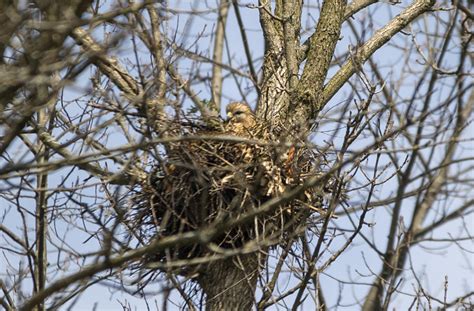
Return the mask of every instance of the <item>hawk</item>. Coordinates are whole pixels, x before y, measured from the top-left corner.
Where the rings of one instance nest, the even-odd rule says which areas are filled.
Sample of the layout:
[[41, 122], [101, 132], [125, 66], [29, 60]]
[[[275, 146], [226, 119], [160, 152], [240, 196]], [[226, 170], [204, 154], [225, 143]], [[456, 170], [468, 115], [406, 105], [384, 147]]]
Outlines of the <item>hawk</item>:
[[[279, 140], [275, 137], [272, 137], [269, 132], [267, 127], [260, 122], [257, 122], [255, 115], [248, 104], [241, 102], [233, 102], [228, 105], [226, 109], [227, 117], [228, 117], [225, 129], [227, 133], [238, 136], [249, 138], [256, 138], [274, 142]], [[294, 175], [293, 169], [294, 161], [296, 157], [296, 150], [294, 146], [289, 147], [291, 148], [277, 148], [280, 150], [275, 150], [278, 154], [279, 161], [282, 165], [287, 175]], [[255, 156], [252, 152], [249, 156]]]
[[[242, 142], [234, 145], [229, 153], [234, 164], [239, 164], [236, 168], [241, 168], [234, 173], [228, 176], [234, 178], [234, 176], [243, 173], [246, 175], [244, 184], [253, 185], [254, 191], [267, 197], [274, 195], [283, 191], [282, 187], [280, 167], [275, 162], [276, 155], [274, 147]], [[269, 142], [273, 141], [265, 121], [257, 120], [255, 115], [248, 104], [241, 102], [233, 102], [226, 107], [227, 119], [225, 126], [225, 133], [245, 138], [257, 139], [261, 141]]]
[[225, 131], [230, 134], [243, 137], [253, 137], [255, 128], [257, 124], [255, 116], [249, 105], [243, 102], [233, 102], [228, 105], [226, 109], [227, 118], [227, 122], [225, 126]]

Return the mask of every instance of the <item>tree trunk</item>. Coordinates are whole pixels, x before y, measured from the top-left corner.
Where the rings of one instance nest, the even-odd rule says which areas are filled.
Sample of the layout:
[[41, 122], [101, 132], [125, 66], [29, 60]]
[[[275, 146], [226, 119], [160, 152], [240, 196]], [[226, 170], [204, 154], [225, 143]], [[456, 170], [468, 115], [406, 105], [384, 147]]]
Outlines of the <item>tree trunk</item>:
[[255, 293], [259, 270], [259, 253], [252, 253], [238, 256], [210, 263], [202, 268], [198, 281], [206, 296], [206, 311], [237, 310], [251, 310], [255, 300]]

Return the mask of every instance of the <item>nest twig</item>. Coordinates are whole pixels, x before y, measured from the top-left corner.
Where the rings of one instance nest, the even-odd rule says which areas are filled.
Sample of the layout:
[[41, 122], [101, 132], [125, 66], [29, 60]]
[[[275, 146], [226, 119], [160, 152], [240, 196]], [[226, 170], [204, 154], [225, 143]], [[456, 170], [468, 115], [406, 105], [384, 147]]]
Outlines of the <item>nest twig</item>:
[[[258, 209], [260, 205], [288, 189], [302, 184], [303, 180], [312, 175], [321, 173], [319, 156], [308, 148], [283, 146], [279, 144], [258, 145], [245, 142], [225, 142], [212, 140], [191, 140], [176, 141], [160, 147], [164, 154], [165, 161], [156, 161], [151, 163], [147, 179], [143, 180], [133, 196], [133, 211], [131, 219], [139, 237], [145, 243], [156, 238], [199, 229], [220, 220], [238, 216], [252, 209]], [[236, 248], [251, 240], [270, 237], [281, 241], [303, 228], [306, 220], [313, 213], [324, 213], [321, 192], [313, 187], [287, 205], [279, 207], [272, 215], [261, 216], [252, 224], [230, 229], [212, 242], [223, 248]], [[165, 253], [152, 255], [146, 260], [158, 262], [175, 259], [189, 259], [204, 255], [210, 252], [204, 245], [194, 245], [187, 247], [178, 247]], [[191, 123], [180, 125], [173, 135], [179, 136], [194, 135], [209, 135]], [[266, 133], [265, 139], [272, 142], [279, 141]]]

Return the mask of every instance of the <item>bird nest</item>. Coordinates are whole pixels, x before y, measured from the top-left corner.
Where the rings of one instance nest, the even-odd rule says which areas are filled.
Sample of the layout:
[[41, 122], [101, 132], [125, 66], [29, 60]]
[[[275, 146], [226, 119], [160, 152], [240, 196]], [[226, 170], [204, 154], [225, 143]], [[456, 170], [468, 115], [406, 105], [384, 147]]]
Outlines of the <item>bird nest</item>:
[[[254, 137], [246, 138], [226, 135], [223, 131], [206, 132], [191, 122], [174, 130], [168, 142], [159, 147], [162, 154], [159, 160], [151, 161], [147, 175], [135, 189], [133, 197], [133, 211], [131, 219], [135, 234], [143, 243], [147, 243], [153, 239], [196, 230], [238, 218], [250, 211], [254, 211], [271, 199], [278, 197], [286, 191], [302, 185], [304, 179], [321, 173], [319, 156], [312, 150], [301, 145], [297, 146], [284, 143], [265, 130], [256, 131]], [[312, 214], [322, 210], [322, 197], [320, 187], [307, 188], [300, 196], [284, 204], [279, 205], [270, 212], [257, 216], [253, 222], [234, 226], [212, 239], [213, 244], [225, 249], [237, 248], [252, 240], [265, 241], [266, 245], [276, 245], [301, 232], [305, 227], [306, 220]], [[198, 245], [175, 247], [162, 253], [150, 255], [146, 260], [156, 262], [164, 262], [177, 259], [191, 259], [211, 253], [207, 245]]]

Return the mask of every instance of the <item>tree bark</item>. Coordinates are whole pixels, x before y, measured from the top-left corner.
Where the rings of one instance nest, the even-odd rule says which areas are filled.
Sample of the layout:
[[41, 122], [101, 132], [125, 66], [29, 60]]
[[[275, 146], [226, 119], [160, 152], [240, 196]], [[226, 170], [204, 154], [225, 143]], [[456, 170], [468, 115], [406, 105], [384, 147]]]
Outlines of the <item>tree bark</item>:
[[202, 268], [200, 275], [198, 278], [198, 282], [206, 294], [206, 311], [233, 310], [251, 310], [255, 300], [255, 293], [259, 270], [259, 253], [252, 253], [250, 254], [242, 255], [210, 263]]
[[296, 124], [301, 123], [302, 128], [311, 126], [310, 119], [315, 117], [322, 107], [321, 97], [325, 80], [333, 57], [336, 45], [339, 39], [347, 1], [345, 0], [325, 0], [322, 5], [321, 14], [316, 27], [316, 30], [309, 39], [309, 49], [305, 66], [300, 80], [298, 86], [293, 94], [291, 111], [294, 111], [292, 123]]
[[259, 85], [259, 99], [256, 112], [259, 119], [267, 120], [272, 126], [278, 129], [287, 121], [292, 86], [298, 82], [298, 71], [299, 65], [296, 58], [299, 46], [302, 0], [289, 0], [285, 2], [277, 1], [275, 4], [274, 15], [270, 14], [272, 8], [269, 1], [260, 1], [260, 22], [264, 34], [265, 44], [265, 48], [264, 61], [262, 67], [262, 79]]

